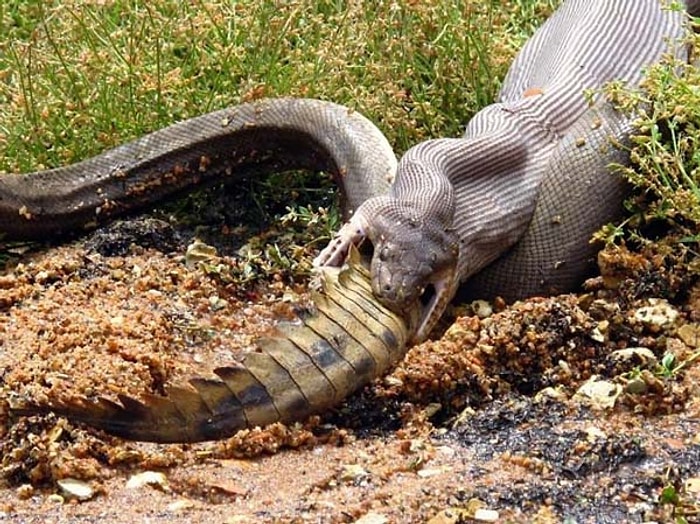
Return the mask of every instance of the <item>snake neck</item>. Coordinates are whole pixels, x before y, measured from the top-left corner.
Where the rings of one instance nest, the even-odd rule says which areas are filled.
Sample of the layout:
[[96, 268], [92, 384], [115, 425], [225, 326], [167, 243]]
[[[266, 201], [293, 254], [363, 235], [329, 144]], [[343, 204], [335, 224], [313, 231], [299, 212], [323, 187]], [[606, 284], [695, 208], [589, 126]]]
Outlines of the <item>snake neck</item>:
[[507, 251], [524, 233], [535, 210], [546, 159], [556, 143], [557, 136], [545, 126], [528, 118], [522, 118], [508, 107], [498, 104], [484, 110], [474, 118], [471, 133], [460, 139], [439, 139], [426, 141], [410, 149], [400, 160], [394, 185], [389, 196], [368, 200], [359, 211], [364, 217], [363, 229], [373, 245], [372, 273], [374, 294], [395, 312], [420, 303], [421, 320], [414, 336], [414, 342], [426, 338], [456, 293], [460, 284]]

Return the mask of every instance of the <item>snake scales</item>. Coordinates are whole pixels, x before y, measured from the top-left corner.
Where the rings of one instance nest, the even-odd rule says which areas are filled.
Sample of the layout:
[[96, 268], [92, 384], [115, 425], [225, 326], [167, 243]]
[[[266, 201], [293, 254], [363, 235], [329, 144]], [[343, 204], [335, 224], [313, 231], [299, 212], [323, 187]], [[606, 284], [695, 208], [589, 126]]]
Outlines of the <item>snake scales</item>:
[[[563, 3], [521, 50], [505, 78], [498, 102], [482, 110], [468, 124], [463, 138], [428, 140], [407, 151], [400, 163], [390, 194], [366, 201], [339, 233], [338, 239], [321, 254], [320, 263], [336, 263], [348, 245], [369, 236], [377, 253], [372, 262], [374, 293], [388, 304], [410, 303], [430, 284], [435, 288], [415, 337], [420, 340], [426, 336], [460, 283], [464, 283], [469, 294], [479, 296], [500, 295], [508, 299], [572, 290], [591, 267], [596, 249], [588, 240], [601, 225], [619, 216], [625, 188], [623, 181], [609, 173], [608, 164], [626, 162], [625, 152], [611, 144], [623, 142], [630, 130], [632, 120], [614, 111], [600, 95], [586, 96], [614, 79], [634, 88], [642, 80], [644, 67], [659, 60], [663, 53], [671, 52], [684, 59], [686, 51], [677, 41], [683, 34], [683, 13], [662, 8], [658, 0], [570, 0]], [[695, 1], [687, 7], [697, 13]]]
[[[596, 250], [588, 241], [595, 229], [619, 216], [626, 185], [607, 170], [611, 162], [626, 162], [624, 150], [612, 145], [626, 140], [632, 120], [614, 110], [597, 90], [612, 79], [638, 86], [645, 68], [669, 52], [685, 59], [684, 12], [662, 8], [658, 0], [567, 0], [526, 44], [510, 68], [497, 103], [483, 109], [468, 124], [463, 138], [428, 140], [409, 150], [397, 165], [392, 149], [378, 130], [363, 116], [331, 103], [300, 99], [265, 100], [205, 115], [169, 127], [75, 165], [44, 172], [0, 177], [0, 229], [8, 238], [39, 238], [92, 225], [201, 183], [252, 172], [297, 168], [322, 169], [333, 173], [342, 191], [346, 223], [314, 262], [334, 284], [316, 297], [321, 315], [338, 329], [328, 334], [313, 315], [305, 319], [304, 332], [286, 331], [276, 340], [262, 342], [262, 356], [251, 356], [240, 366], [216, 370], [218, 379], [194, 379], [193, 389], [171, 388], [167, 399], [148, 395], [142, 403], [120, 397], [121, 405], [106, 400], [51, 406], [55, 410], [127, 437], [154, 440], [195, 440], [220, 437], [246, 426], [299, 418], [333, 404], [399, 359], [406, 341], [424, 339], [460, 286], [473, 295], [515, 297], [572, 289], [588, 271]], [[329, 268], [343, 264], [354, 246], [367, 240], [372, 244], [371, 290], [381, 305], [368, 300], [356, 268], [341, 278]], [[352, 329], [367, 329], [372, 343], [363, 343]], [[692, 14], [700, 12], [700, 0], [685, 5]], [[390, 312], [410, 313], [407, 325]]]

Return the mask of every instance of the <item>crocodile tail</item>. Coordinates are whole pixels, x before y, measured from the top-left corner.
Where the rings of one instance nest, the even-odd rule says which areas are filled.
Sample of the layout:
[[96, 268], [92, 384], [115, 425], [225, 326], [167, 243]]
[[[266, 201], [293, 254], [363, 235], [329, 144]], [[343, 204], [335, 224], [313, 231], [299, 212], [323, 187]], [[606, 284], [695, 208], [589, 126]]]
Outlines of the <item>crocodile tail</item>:
[[410, 334], [409, 323], [378, 303], [372, 295], [368, 272], [354, 252], [344, 268], [324, 268], [320, 270], [318, 288], [312, 293], [314, 308], [299, 312], [299, 322], [281, 324], [272, 335], [258, 340], [256, 350], [246, 355], [240, 364], [214, 369], [215, 378], [191, 378], [189, 386], [168, 388], [165, 396], [143, 394], [137, 399], [119, 394], [116, 402], [105, 398], [89, 399], [84, 397], [45, 405], [25, 404], [11, 409], [21, 415], [51, 412], [126, 439], [159, 442], [192, 442], [227, 438], [242, 429], [278, 422], [294, 422], [338, 404], [349, 395], [384, 373], [404, 355]]

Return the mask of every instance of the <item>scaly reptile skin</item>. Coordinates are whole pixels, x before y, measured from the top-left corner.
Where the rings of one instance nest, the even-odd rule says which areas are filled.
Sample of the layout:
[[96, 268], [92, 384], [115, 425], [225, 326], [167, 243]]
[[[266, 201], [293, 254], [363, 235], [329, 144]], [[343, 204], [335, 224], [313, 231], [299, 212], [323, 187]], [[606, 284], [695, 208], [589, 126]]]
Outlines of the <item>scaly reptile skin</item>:
[[[345, 197], [347, 223], [315, 262], [328, 283], [316, 296], [317, 311], [304, 316], [302, 327], [282, 329], [278, 336], [260, 342], [261, 353], [249, 354], [240, 365], [216, 370], [217, 378], [192, 380], [192, 388], [170, 388], [167, 397], [145, 396], [139, 401], [120, 396], [120, 404], [101, 399], [44, 406], [18, 406], [16, 413], [52, 410], [127, 438], [172, 442], [223, 438], [244, 427], [299, 419], [332, 405], [383, 372], [403, 356], [407, 342], [425, 337], [458, 287], [464, 281], [470, 294], [516, 297], [572, 288], [584, 277], [595, 249], [587, 243], [593, 231], [619, 214], [626, 186], [608, 171], [609, 162], [625, 162], [625, 156], [610, 141], [625, 141], [631, 120], [611, 109], [599, 94], [590, 99], [583, 92], [615, 79], [637, 86], [645, 66], [657, 62], [665, 51], [685, 58], [683, 13], [661, 9], [658, 0], [568, 0], [537, 32], [515, 60], [504, 83], [499, 102], [482, 110], [467, 126], [464, 138], [429, 140], [408, 151], [396, 169], [393, 153], [381, 134], [365, 119], [333, 104], [307, 100], [269, 100], [214, 113], [167, 128], [78, 165], [49, 172], [0, 178], [0, 228], [14, 238], [41, 238], [58, 231], [71, 230], [144, 205], [201, 182], [253, 170], [277, 170], [291, 166], [333, 171]], [[374, 247], [370, 276], [355, 262], [343, 270], [332, 269], [345, 261], [353, 246], [368, 238]], [[687, 4], [689, 12], [698, 14], [700, 0]], [[421, 295], [432, 286], [427, 305], [422, 306]], [[402, 320], [392, 310], [410, 317]]]
[[[632, 119], [613, 110], [600, 94], [587, 96], [615, 79], [635, 88], [643, 78], [643, 68], [656, 62], [668, 51], [685, 60], [683, 11], [663, 9], [659, 0], [568, 0], [551, 16], [521, 50], [504, 81], [498, 102], [483, 109], [468, 124], [463, 138], [428, 140], [409, 150], [400, 161], [397, 176], [389, 194], [371, 199], [363, 204], [316, 261], [320, 265], [340, 263], [349, 245], [369, 238], [376, 252], [372, 264], [374, 294], [395, 310], [414, 302], [432, 285], [416, 340], [425, 339], [462, 282], [467, 294], [485, 298], [499, 295], [510, 300], [527, 296], [568, 291], [576, 287], [593, 265], [597, 248], [589, 243], [592, 234], [603, 224], [620, 216], [626, 188], [622, 181], [609, 173], [609, 163], [626, 163], [625, 153], [611, 144], [624, 141], [630, 130]], [[687, 5], [691, 14], [698, 14], [700, 2], [694, 0]]]
[[369, 272], [360, 263], [358, 254], [342, 269], [328, 267], [322, 270], [319, 287], [312, 295], [315, 306], [314, 311], [300, 312], [301, 324], [280, 324], [275, 334], [257, 341], [256, 351], [248, 353], [239, 364], [215, 369], [216, 378], [197, 378], [190, 380], [190, 387], [168, 387], [166, 397], [147, 394], [136, 400], [120, 394], [118, 403], [103, 398], [75, 400], [46, 406], [27, 403], [12, 407], [15, 413], [21, 415], [52, 412], [128, 439], [161, 442], [192, 442], [225, 438], [242, 429], [263, 426], [279, 421], [294, 422], [338, 404], [356, 390], [384, 373], [404, 356], [412, 328], [411, 322], [387, 309], [373, 299], [369, 282]]
[[395, 175], [396, 159], [391, 147], [381, 132], [365, 117], [338, 104], [308, 99], [269, 99], [221, 110], [173, 125], [74, 165], [42, 172], [0, 175], [0, 231], [5, 239], [48, 239], [53, 235], [94, 227], [116, 216], [139, 209], [196, 186], [252, 174], [295, 169], [324, 170], [333, 174], [342, 190], [344, 213], [348, 216], [367, 198], [387, 191]]

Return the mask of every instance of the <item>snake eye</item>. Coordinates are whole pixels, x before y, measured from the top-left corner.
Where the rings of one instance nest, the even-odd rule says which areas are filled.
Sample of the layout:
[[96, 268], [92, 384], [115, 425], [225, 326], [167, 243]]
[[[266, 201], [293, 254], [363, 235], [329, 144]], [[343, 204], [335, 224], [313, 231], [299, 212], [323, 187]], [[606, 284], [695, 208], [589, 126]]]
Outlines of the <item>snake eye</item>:
[[385, 262], [389, 259], [390, 253], [389, 249], [386, 247], [384, 247], [380, 250], [379, 255], [379, 259], [384, 262]]

